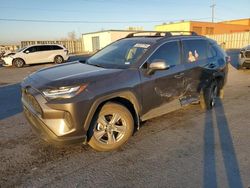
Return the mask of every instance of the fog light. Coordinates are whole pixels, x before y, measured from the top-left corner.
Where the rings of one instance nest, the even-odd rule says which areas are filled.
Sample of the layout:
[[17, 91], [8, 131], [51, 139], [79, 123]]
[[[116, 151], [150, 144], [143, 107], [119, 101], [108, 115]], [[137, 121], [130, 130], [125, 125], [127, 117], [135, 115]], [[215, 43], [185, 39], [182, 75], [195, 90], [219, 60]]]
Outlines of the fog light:
[[72, 120], [71, 116], [69, 112], [65, 112], [64, 115], [64, 119], [66, 123], [67, 124], [69, 129], [73, 128], [72, 127]]

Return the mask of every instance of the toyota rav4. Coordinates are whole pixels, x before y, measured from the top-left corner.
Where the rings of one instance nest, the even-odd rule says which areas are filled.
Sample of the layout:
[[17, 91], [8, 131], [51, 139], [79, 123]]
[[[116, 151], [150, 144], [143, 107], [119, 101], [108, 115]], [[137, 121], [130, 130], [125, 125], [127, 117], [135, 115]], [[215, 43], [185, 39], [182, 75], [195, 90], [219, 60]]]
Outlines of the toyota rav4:
[[141, 32], [132, 34], [109, 45], [98, 52], [84, 62], [73, 62], [39, 70], [25, 78], [22, 84], [22, 101], [25, 115], [33, 127], [44, 140], [57, 144], [62, 144], [78, 142], [88, 143], [94, 149], [100, 151], [108, 151], [116, 149], [126, 143], [135, 130], [139, 128], [141, 122], [167, 113], [178, 109], [189, 104], [201, 104], [202, 108], [210, 110], [215, 104], [216, 96], [223, 96], [223, 88], [226, 82], [228, 69], [228, 59], [226, 55], [216, 42], [203, 36], [200, 36], [193, 32], [188, 33], [182, 32], [152, 32], [146, 33]]

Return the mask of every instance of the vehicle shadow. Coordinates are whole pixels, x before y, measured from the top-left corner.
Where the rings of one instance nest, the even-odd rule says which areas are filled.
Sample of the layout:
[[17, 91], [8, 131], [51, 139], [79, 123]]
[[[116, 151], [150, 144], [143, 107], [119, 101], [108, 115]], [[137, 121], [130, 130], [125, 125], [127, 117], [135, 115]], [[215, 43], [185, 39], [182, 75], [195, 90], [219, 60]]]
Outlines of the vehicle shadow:
[[233, 144], [232, 138], [226, 116], [225, 116], [223, 104], [219, 98], [216, 102], [216, 107], [212, 110], [206, 112], [205, 118], [204, 141], [204, 154], [203, 158], [204, 160], [203, 177], [204, 187], [207, 188], [214, 187], [212, 188], [218, 187], [217, 182], [218, 176], [216, 172], [216, 164], [215, 143], [215, 130], [217, 127], [218, 131], [220, 144], [223, 160], [227, 178], [229, 188], [243, 188], [242, 182], [240, 174], [240, 171], [237, 159]]
[[23, 111], [21, 101], [21, 88], [19, 83], [16, 83], [18, 84], [14, 84], [5, 86], [0, 86], [0, 120], [1, 120], [14, 115]]

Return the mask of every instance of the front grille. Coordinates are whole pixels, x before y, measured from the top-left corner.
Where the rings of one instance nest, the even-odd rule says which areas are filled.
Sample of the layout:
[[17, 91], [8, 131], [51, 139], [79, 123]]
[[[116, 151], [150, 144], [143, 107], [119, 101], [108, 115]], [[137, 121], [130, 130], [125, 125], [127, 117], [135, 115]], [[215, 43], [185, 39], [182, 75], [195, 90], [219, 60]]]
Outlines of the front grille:
[[245, 53], [245, 57], [248, 58], [250, 58], [250, 51], [246, 51]]
[[39, 104], [35, 98], [35, 97], [28, 93], [27, 91], [23, 90], [22, 92], [22, 96], [25, 102], [26, 101], [37, 113], [42, 114], [42, 112], [41, 108]]

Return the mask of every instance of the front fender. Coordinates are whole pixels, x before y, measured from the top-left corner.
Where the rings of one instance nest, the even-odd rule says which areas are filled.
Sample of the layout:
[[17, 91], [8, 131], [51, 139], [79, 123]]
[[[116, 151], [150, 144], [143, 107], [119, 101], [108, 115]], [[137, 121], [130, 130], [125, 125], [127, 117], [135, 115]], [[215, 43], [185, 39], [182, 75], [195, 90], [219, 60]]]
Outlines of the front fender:
[[87, 116], [85, 121], [84, 122], [84, 130], [86, 131], [88, 130], [92, 120], [99, 107], [100, 107], [107, 102], [112, 100], [113, 99], [117, 98], [117, 97], [125, 99], [129, 101], [133, 104], [135, 111], [139, 120], [139, 116], [141, 112], [141, 107], [140, 103], [138, 99], [134, 94], [133, 92], [129, 91], [119, 91], [121, 92], [117, 92], [103, 96], [95, 100], [92, 105]]

